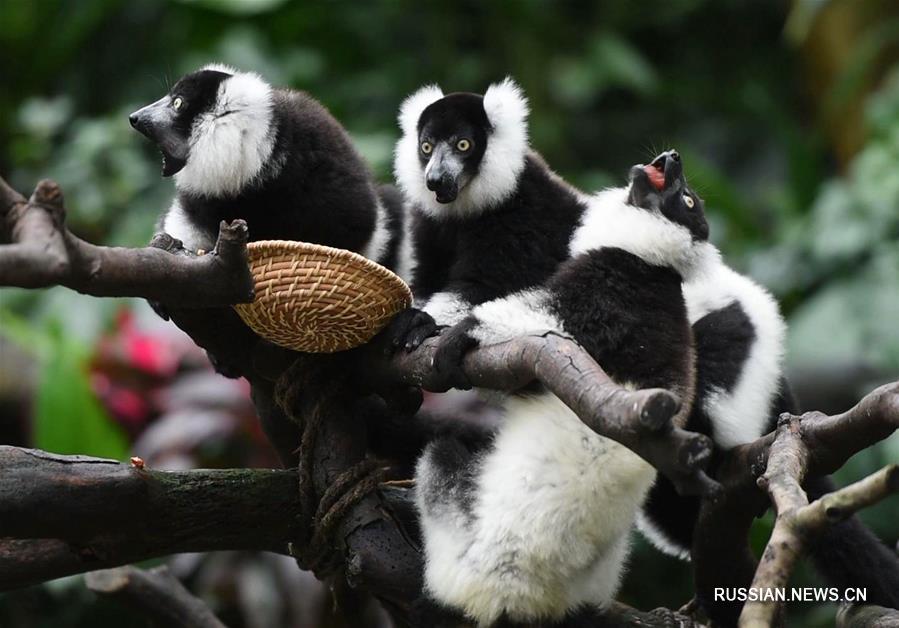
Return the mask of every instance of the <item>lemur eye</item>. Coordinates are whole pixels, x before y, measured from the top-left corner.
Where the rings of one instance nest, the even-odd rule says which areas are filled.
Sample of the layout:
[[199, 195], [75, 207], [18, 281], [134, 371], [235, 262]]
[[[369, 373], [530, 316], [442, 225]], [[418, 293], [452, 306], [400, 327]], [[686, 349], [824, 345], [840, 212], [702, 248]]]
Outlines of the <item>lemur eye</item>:
[[694, 200], [691, 196], [687, 195], [683, 195], [683, 200], [687, 207], [692, 209], [694, 206]]
[[422, 153], [425, 154], [429, 154], [433, 151], [433, 146], [428, 142], [423, 142], [420, 148]]
[[458, 141], [456, 146], [458, 150], [464, 152], [469, 150], [471, 146], [471, 142], [467, 139], [462, 139]]
[[183, 100], [181, 97], [177, 97], [173, 99], [172, 104], [173, 109], [176, 111], [180, 110], [180, 109], [183, 105]]

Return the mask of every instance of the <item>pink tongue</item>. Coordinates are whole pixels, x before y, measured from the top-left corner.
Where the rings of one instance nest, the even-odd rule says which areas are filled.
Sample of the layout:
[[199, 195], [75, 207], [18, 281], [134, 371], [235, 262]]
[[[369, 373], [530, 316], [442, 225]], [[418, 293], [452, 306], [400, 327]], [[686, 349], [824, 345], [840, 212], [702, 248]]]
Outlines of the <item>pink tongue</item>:
[[664, 187], [665, 179], [664, 172], [652, 165], [645, 165], [644, 170], [648, 176], [650, 181], [657, 190], [661, 191]]

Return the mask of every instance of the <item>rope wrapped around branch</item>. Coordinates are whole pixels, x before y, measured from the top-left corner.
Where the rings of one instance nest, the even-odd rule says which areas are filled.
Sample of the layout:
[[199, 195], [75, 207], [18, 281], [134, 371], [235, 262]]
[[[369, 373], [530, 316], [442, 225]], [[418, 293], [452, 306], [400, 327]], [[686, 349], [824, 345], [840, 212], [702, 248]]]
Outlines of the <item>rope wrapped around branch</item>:
[[[327, 487], [321, 495], [317, 495], [313, 474], [315, 467], [315, 445], [329, 407], [345, 389], [340, 384], [340, 378], [332, 378], [326, 383], [321, 382], [322, 374], [305, 359], [300, 357], [276, 381], [275, 400], [287, 415], [301, 426], [301, 441], [299, 447], [298, 482], [300, 513], [297, 518], [298, 528], [297, 541], [290, 544], [290, 551], [301, 568], [313, 572], [320, 580], [333, 575], [341, 565], [341, 557], [336, 555], [332, 537], [340, 522], [354, 506], [389, 477], [391, 467], [381, 460], [367, 457], [343, 470]], [[308, 395], [309, 391], [315, 391], [314, 395]]]

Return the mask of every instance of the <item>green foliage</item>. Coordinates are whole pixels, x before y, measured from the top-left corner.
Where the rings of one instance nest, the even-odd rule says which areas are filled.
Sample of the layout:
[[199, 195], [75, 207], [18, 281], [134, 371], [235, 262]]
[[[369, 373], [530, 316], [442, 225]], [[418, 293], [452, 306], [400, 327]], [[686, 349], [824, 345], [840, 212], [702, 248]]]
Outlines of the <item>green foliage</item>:
[[33, 352], [40, 365], [33, 415], [34, 445], [38, 448], [57, 453], [95, 455], [123, 460], [128, 455], [129, 447], [125, 435], [111, 420], [94, 395], [89, 382], [87, 363], [88, 354], [85, 346], [64, 332], [62, 326], [51, 323], [40, 330], [9, 314], [0, 316], [0, 322], [4, 335], [25, 349]]

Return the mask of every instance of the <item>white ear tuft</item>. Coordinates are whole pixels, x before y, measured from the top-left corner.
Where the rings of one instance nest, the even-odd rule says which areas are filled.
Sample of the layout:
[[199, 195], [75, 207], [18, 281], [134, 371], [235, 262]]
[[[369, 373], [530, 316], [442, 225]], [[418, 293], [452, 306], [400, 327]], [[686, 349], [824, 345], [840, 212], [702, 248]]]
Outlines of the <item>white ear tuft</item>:
[[522, 90], [511, 77], [506, 77], [502, 82], [493, 84], [487, 90], [484, 96], [483, 104], [487, 117], [495, 132], [501, 132], [514, 129], [526, 128], [526, 123], [529, 112], [527, 99]]
[[200, 68], [200, 71], [211, 71], [220, 72], [232, 75], [238, 74], [239, 72], [236, 68], [224, 64], [218, 63], [210, 63]]
[[440, 87], [436, 85], [428, 85], [421, 88], [406, 98], [401, 105], [398, 118], [401, 130], [404, 135], [414, 135], [417, 141], [417, 126], [422, 113], [429, 105], [443, 98], [443, 93]]

